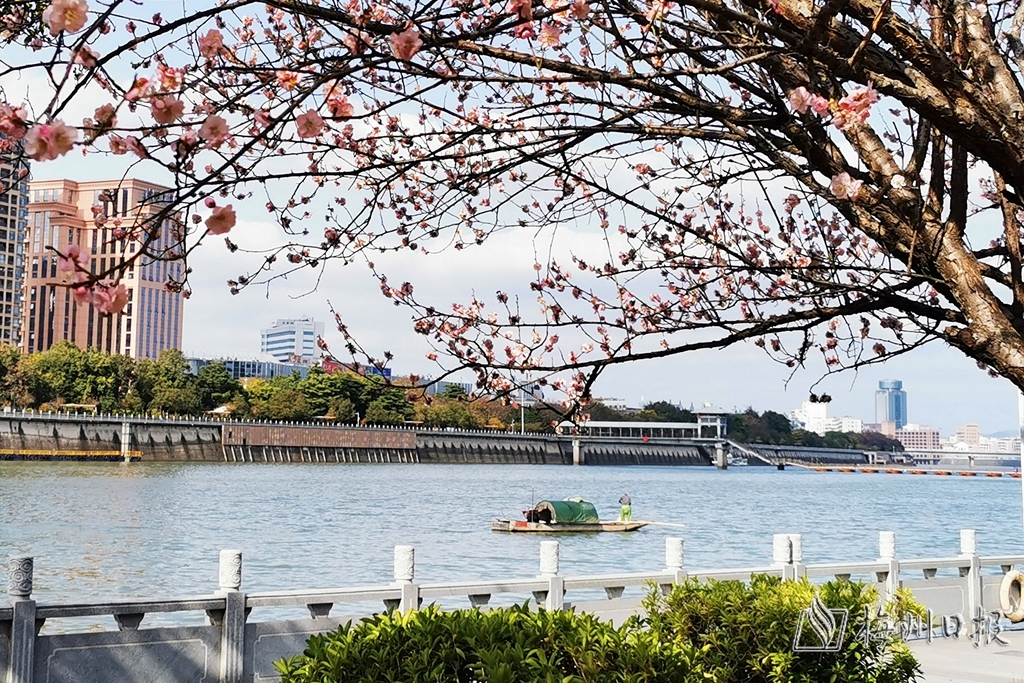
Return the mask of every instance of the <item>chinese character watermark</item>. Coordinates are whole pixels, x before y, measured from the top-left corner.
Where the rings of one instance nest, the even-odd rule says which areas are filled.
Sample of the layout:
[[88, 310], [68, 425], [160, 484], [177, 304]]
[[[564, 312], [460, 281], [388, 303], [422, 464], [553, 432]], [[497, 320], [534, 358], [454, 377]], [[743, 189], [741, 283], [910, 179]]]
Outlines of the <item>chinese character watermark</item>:
[[[865, 607], [864, 618], [854, 637], [866, 646], [889, 642], [894, 639], [905, 641], [924, 641], [931, 643], [935, 639], [959, 638], [962, 634], [977, 647], [994, 644], [1009, 645], [1001, 636], [1003, 629], [1001, 621], [1005, 614], [998, 610], [986, 612], [978, 608], [976, 616], [968, 622], [961, 614], [934, 615], [930, 609], [923, 615], [908, 614], [898, 619], [878, 607], [873, 614], [871, 607]], [[799, 616], [793, 642], [793, 651], [801, 653], [836, 653], [842, 651], [849, 615], [848, 610], [829, 608], [816, 596], [809, 607], [802, 610]]]

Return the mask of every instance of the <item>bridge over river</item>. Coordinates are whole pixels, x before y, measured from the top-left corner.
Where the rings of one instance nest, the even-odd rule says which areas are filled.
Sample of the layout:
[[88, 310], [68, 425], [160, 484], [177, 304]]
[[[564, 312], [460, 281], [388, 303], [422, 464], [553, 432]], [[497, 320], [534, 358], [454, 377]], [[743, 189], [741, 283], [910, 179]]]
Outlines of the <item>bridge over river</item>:
[[0, 459], [135, 459], [165, 461], [380, 463], [449, 463], [672, 466], [677, 465], [726, 467], [731, 458], [741, 458], [751, 465], [820, 464], [864, 464], [869, 459], [863, 451], [741, 445], [724, 438], [681, 438], [552, 434], [520, 434], [491, 430], [434, 430], [415, 427], [380, 428], [317, 422], [289, 422], [52, 413], [0, 412]]

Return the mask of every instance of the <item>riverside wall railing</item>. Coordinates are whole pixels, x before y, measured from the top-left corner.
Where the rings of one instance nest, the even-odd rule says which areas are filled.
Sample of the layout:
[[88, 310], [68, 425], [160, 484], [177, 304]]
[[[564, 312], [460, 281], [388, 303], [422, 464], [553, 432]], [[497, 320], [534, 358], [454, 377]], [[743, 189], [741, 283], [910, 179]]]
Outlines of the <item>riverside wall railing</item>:
[[[972, 615], [988, 614], [1000, 608], [998, 590], [1004, 574], [1024, 564], [1024, 555], [978, 556], [975, 531], [961, 530], [959, 555], [929, 559], [897, 558], [895, 533], [880, 532], [878, 559], [861, 562], [804, 563], [801, 534], [775, 534], [771, 564], [746, 568], [700, 569], [685, 566], [683, 538], [667, 538], [663, 568], [644, 573], [575, 576], [562, 574], [558, 541], [541, 540], [539, 571], [535, 576], [503, 580], [432, 583], [417, 581], [413, 546], [395, 547], [393, 581], [382, 585], [325, 589], [246, 592], [242, 589], [242, 553], [237, 550], [221, 550], [217, 590], [212, 594], [173, 599], [138, 599], [77, 603], [36, 602], [32, 596], [35, 567], [33, 557], [11, 557], [8, 566], [8, 604], [0, 603], [0, 672], [7, 683], [107, 683], [112, 680], [127, 683], [253, 683], [276, 680], [274, 661], [301, 653], [307, 638], [384, 609], [407, 611], [436, 601], [444, 607], [486, 607], [492, 602], [525, 601], [550, 610], [575, 608], [618, 622], [640, 610], [644, 592], [658, 586], [663, 592], [688, 578], [748, 581], [753, 574], [777, 575], [785, 580], [851, 578], [875, 585], [883, 602], [901, 586], [912, 589], [915, 598], [937, 615], [957, 615], [966, 635], [972, 627]], [[206, 625], [146, 626], [146, 616], [203, 616]], [[67, 622], [86, 620], [88, 631], [41, 632], [48, 620]], [[96, 617], [109, 618], [116, 630], [96, 630]]]
[[[352, 463], [441, 463], [625, 465], [668, 466], [697, 465], [725, 467], [730, 450], [750, 456], [753, 447], [742, 448], [721, 439], [600, 437], [581, 435], [513, 432], [483, 429], [433, 429], [417, 425], [380, 427], [316, 421], [233, 420], [207, 417], [154, 416], [113, 413], [90, 414], [7, 410], [0, 413], [0, 459], [25, 459], [34, 451], [49, 459], [62, 458], [72, 451], [97, 452], [119, 449], [126, 458], [135, 450], [143, 460], [267, 463], [295, 462]], [[749, 461], [761, 461], [783, 466], [785, 462], [865, 463], [864, 453], [821, 449], [798, 453], [793, 449], [779, 463], [756, 453]]]

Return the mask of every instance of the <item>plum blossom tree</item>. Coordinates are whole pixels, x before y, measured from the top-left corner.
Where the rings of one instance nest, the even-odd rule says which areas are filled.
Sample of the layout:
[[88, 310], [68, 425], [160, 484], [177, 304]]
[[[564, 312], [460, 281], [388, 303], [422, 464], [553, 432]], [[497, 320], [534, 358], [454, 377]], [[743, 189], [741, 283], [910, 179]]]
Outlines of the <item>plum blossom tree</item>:
[[[71, 152], [124, 155], [126, 166], [164, 175], [175, 195], [151, 220], [180, 217], [179, 243], [159, 256], [184, 260], [205, 235], [226, 235], [227, 248], [238, 249], [235, 207], [260, 205], [292, 238], [264, 256], [262, 268], [228, 281], [232, 290], [329, 261], [369, 263], [385, 297], [408, 308], [442, 368], [473, 367], [481, 389], [508, 391], [522, 372], [563, 374], [550, 380], [571, 399], [584, 397], [603, 368], [615, 364], [750, 341], [791, 367], [820, 356], [828, 371], [875, 362], [939, 340], [1024, 389], [1024, 283], [1020, 227], [1024, 203], [1023, 3], [955, 0], [507, 0], [222, 1], [170, 17], [142, 2], [69, 0], [35, 3], [4, 1], [5, 49], [0, 133], [38, 162]], [[537, 231], [575, 229], [606, 245], [606, 258], [536, 262], [529, 303], [503, 291], [449, 307], [419, 299], [411, 282], [395, 286], [377, 262], [382, 252], [474, 249], [500, 230]], [[117, 305], [117, 272], [88, 274], [76, 254], [67, 253], [69, 285], [109, 311]], [[34, 74], [49, 85], [46, 94], [26, 102], [14, 95], [13, 79]], [[139, 240], [150, 255], [150, 224], [122, 226], [115, 239]]]

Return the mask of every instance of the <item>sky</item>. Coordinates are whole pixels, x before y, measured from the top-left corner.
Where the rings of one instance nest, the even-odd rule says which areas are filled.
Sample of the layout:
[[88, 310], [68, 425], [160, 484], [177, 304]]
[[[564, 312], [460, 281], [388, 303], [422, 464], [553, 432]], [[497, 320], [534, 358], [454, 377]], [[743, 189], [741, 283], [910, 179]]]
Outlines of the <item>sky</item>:
[[[830, 394], [829, 416], [852, 416], [873, 423], [874, 395], [879, 379], [901, 379], [907, 392], [909, 421], [938, 428], [947, 436], [959, 425], [975, 421], [986, 434], [1017, 429], [1017, 392], [1007, 380], [992, 378], [956, 350], [935, 343], [882, 365], [825, 377], [823, 364], [814, 363], [794, 373], [771, 360], [765, 352], [750, 344], [609, 368], [597, 383], [595, 396], [624, 399], [631, 407], [658, 400], [698, 406], [706, 402], [729, 409], [787, 412], [800, 406], [810, 392]], [[395, 307], [381, 296], [379, 286], [365, 265], [332, 263], [320, 272], [306, 271], [231, 295], [225, 281], [248, 271], [258, 259], [251, 254], [229, 253], [221, 239], [208, 239], [191, 258], [193, 295], [184, 304], [183, 350], [189, 354], [208, 356], [239, 356], [259, 353], [260, 330], [280, 318], [308, 316], [325, 323], [325, 338], [343, 360], [341, 336], [335, 329], [329, 307], [333, 305], [362, 344], [377, 357], [386, 350], [394, 352], [393, 372], [435, 376], [438, 368], [426, 359], [426, 340], [413, 332], [407, 309]], [[427, 256], [412, 252], [378, 258], [377, 263], [393, 283], [408, 280], [417, 286], [417, 294], [440, 306], [467, 301], [474, 292], [488, 298], [497, 290], [517, 289], [532, 279], [537, 247], [531, 235], [500, 233], [483, 248]], [[34, 179], [118, 177], [121, 158], [89, 156], [88, 173], [81, 157], [33, 166]], [[245, 248], [258, 249], [280, 242], [278, 230], [256, 213], [244, 211], [230, 238]], [[558, 237], [562, 246], [584, 255], [602, 249], [594, 235], [563, 230]]]
[[[822, 378], [825, 366], [815, 363], [793, 374], [751, 344], [610, 368], [594, 389], [597, 396], [624, 399], [631, 407], [658, 400], [697, 406], [707, 402], [724, 408], [787, 411], [797, 408], [810, 392], [830, 394], [829, 416], [850, 416], [874, 422], [874, 395], [879, 379], [901, 379], [908, 396], [909, 421], [940, 429], [947, 436], [959, 425], [975, 421], [986, 434], [1017, 429], [1017, 395], [1008, 380], [991, 378], [959, 352], [936, 343], [881, 365]], [[379, 285], [364, 265], [329, 264], [321, 273], [306, 272], [231, 295], [225, 281], [248, 271], [257, 260], [251, 254], [229, 253], [220, 239], [208, 239], [191, 258], [193, 296], [184, 304], [184, 352], [206, 356], [258, 354], [261, 330], [277, 319], [309, 316], [326, 324], [326, 339], [341, 358], [341, 336], [334, 328], [330, 304], [340, 311], [353, 334], [378, 358], [386, 349], [396, 354], [392, 369], [397, 374], [437, 375], [437, 369], [425, 356], [429, 350], [422, 336], [413, 333], [407, 309], [395, 307], [381, 296]], [[491, 239], [485, 248], [427, 256], [411, 253], [378, 258], [378, 264], [394, 284], [408, 280], [417, 286], [417, 294], [442, 308], [453, 302], [466, 303], [474, 292], [490, 298], [496, 290], [522, 290], [527, 304], [531, 297], [521, 288], [534, 277], [532, 265], [549, 243], [512, 231]], [[67, 178], [82, 180], [121, 177], [127, 157], [70, 154], [56, 162], [33, 165], [34, 179]], [[263, 221], [262, 209], [251, 205], [240, 208], [240, 222], [230, 235], [244, 248], [261, 249], [283, 241], [277, 228]], [[607, 258], [594, 234], [563, 229], [558, 236], [558, 246], [597, 263]], [[128, 176], [160, 182], [132, 170]], [[22, 83], [26, 97], [31, 83]]]

